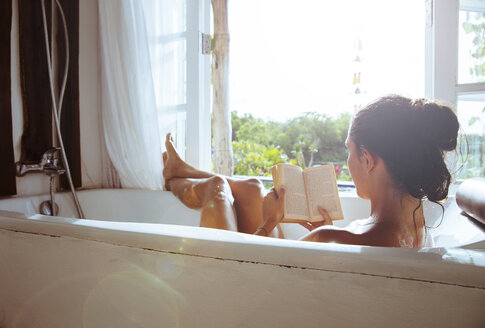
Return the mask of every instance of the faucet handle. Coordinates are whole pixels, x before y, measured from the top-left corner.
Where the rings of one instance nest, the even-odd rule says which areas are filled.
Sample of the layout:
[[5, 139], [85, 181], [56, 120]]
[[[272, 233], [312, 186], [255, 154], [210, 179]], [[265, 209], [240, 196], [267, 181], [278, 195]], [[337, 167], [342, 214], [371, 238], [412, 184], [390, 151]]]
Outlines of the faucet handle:
[[44, 152], [44, 153], [42, 156], [41, 162], [44, 164], [52, 164], [56, 165], [57, 163], [57, 161], [55, 155], [61, 148], [59, 147], [53, 147]]
[[16, 167], [16, 176], [18, 177], [22, 177], [29, 173], [34, 172], [41, 172], [44, 168], [43, 164], [41, 163], [25, 163], [18, 161], [15, 163]]
[[28, 163], [16, 162], [16, 176], [20, 177], [24, 176], [29, 173], [44, 173], [50, 176], [63, 174], [65, 171], [62, 167], [58, 165], [59, 159], [55, 154], [62, 149], [58, 147], [53, 147], [44, 152], [41, 159], [39, 163]]

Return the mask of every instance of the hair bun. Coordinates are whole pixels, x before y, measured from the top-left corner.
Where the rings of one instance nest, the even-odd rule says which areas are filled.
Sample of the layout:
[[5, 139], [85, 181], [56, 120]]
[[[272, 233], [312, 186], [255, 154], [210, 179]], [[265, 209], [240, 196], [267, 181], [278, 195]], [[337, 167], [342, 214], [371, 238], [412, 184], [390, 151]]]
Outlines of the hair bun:
[[453, 111], [448, 107], [421, 99], [414, 100], [396, 95], [392, 95], [383, 97], [368, 105], [357, 113], [354, 117], [350, 128], [349, 135], [357, 149], [366, 148], [381, 157], [397, 186], [419, 200], [425, 197], [432, 201], [438, 201], [444, 199], [447, 195], [451, 177], [444, 159], [444, 152], [455, 149], [457, 143], [458, 121]]
[[442, 151], [447, 151], [455, 149], [457, 144], [457, 136], [459, 125], [457, 118], [453, 111], [448, 107], [434, 102], [430, 102], [425, 99], [418, 99], [412, 102], [415, 109], [416, 119], [416, 124], [419, 132], [423, 138], [423, 142], [429, 142], [429, 144], [437, 147]]

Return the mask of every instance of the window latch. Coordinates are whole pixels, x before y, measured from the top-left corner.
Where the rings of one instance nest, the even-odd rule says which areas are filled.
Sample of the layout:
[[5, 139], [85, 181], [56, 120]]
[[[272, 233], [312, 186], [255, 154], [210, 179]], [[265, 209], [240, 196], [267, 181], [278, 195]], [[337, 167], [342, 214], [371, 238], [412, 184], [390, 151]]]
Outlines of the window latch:
[[201, 40], [200, 44], [201, 54], [205, 55], [209, 55], [211, 50], [211, 35], [209, 34], [201, 33], [201, 37], [200, 40]]

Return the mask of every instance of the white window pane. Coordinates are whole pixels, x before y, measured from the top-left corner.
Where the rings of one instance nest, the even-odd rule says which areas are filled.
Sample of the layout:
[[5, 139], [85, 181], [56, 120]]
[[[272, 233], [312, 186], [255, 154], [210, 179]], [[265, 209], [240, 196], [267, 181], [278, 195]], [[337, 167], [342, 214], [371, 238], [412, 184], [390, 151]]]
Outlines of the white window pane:
[[186, 52], [187, 10], [187, 0], [143, 0], [143, 5], [146, 22], [147, 34], [150, 50], [150, 57], [152, 68], [157, 107], [180, 105], [186, 103], [186, 77], [187, 56]]
[[186, 56], [186, 39], [171, 42], [158, 43], [153, 47], [152, 68], [156, 98], [157, 102], [157, 107], [178, 105], [186, 103], [186, 87], [187, 82], [186, 67], [187, 63]]
[[[458, 163], [458, 178], [464, 179], [474, 177], [485, 177], [485, 92], [484, 94], [466, 95], [458, 97], [457, 108], [458, 117], [461, 127], [460, 150], [464, 157], [464, 163]], [[466, 136], [466, 139], [463, 135], [463, 132]]]
[[458, 73], [458, 82], [462, 84], [466, 83], [485, 82], [485, 1], [462, 1], [459, 15], [459, 50]]
[[332, 115], [343, 111], [353, 111], [354, 105], [364, 104], [377, 97], [391, 93], [397, 93], [412, 97], [424, 97], [424, 47], [425, 43], [424, 2], [420, 0], [393, 1], [383, 0], [362, 0], [339, 1], [304, 0], [299, 1], [281, 0], [248, 0], [244, 1], [231, 1], [229, 5], [229, 19], [231, 38], [230, 81], [230, 109], [243, 113], [251, 113], [258, 117], [269, 117], [281, 120], [310, 110]]
[[183, 158], [185, 154], [185, 132], [187, 93], [187, 12], [187, 0], [143, 0], [143, 4], [146, 22], [147, 34], [150, 51], [150, 58], [156, 103], [158, 111], [158, 120], [162, 145], [165, 141], [165, 134], [170, 131], [176, 141], [176, 147]]
[[187, 6], [186, 0], [143, 0], [144, 9], [146, 14], [147, 26], [153, 29], [153, 35], [157, 37], [163, 37], [172, 34], [181, 33], [187, 31], [186, 16], [186, 4]]

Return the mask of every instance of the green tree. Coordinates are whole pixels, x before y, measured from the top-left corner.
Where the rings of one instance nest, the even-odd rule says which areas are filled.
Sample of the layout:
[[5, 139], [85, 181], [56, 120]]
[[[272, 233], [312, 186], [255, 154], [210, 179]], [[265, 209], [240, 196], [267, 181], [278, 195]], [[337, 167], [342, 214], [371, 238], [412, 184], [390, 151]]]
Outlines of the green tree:
[[478, 76], [485, 76], [485, 13], [475, 13], [467, 13], [467, 21], [462, 23], [462, 27], [467, 34], [474, 33], [473, 44], [474, 48], [471, 54], [473, 58], [477, 59], [477, 63], [470, 69], [470, 74]]
[[269, 148], [263, 145], [248, 141], [233, 141], [234, 161], [234, 174], [237, 175], [264, 176], [271, 176], [270, 168], [276, 164], [291, 162], [282, 150], [272, 147]]
[[282, 132], [275, 137], [275, 143], [280, 146], [287, 154], [294, 154], [294, 156], [303, 159], [302, 166], [306, 167], [315, 164], [327, 162], [342, 162], [346, 160], [345, 141], [350, 121], [350, 114], [341, 114], [338, 118], [334, 119], [323, 114], [313, 113], [305, 113], [286, 122], [282, 128]]
[[252, 123], [256, 121], [258, 119], [254, 118], [251, 114], [245, 114], [241, 116], [238, 115], [237, 111], [232, 111], [231, 113], [232, 133], [232, 139], [233, 141], [237, 141], [237, 134], [240, 129], [240, 127], [246, 123]]
[[240, 126], [240, 128], [237, 132], [237, 140], [241, 140], [250, 141], [262, 145], [269, 146], [271, 142], [271, 136], [268, 130], [267, 124], [263, 120], [259, 119], [252, 122], [247, 122]]
[[[248, 114], [240, 116], [234, 111], [232, 115], [235, 174], [244, 175], [270, 175], [269, 168], [275, 164], [282, 162], [289, 162], [304, 167], [331, 162], [344, 164], [347, 156], [344, 143], [346, 138], [350, 119], [350, 114], [343, 114], [336, 118], [316, 113], [306, 113], [285, 122], [265, 121]], [[343, 175], [347, 173], [342, 171]]]

